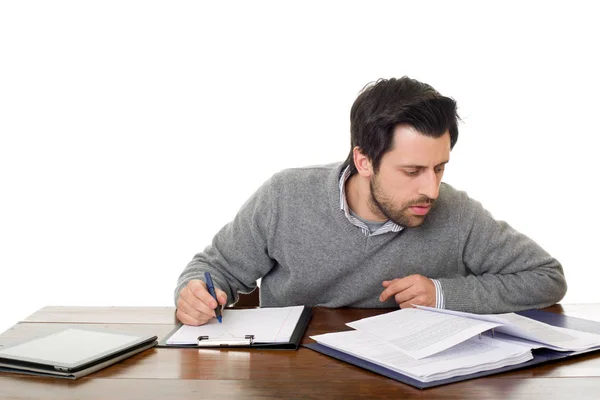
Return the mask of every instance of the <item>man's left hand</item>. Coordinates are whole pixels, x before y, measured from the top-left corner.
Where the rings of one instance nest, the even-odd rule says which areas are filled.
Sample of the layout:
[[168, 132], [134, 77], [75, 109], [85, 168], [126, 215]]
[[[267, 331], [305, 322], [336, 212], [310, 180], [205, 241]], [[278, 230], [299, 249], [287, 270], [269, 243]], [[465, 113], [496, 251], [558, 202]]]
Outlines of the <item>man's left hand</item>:
[[382, 303], [394, 296], [395, 302], [399, 304], [400, 308], [409, 308], [415, 305], [420, 305], [434, 307], [436, 306], [436, 293], [435, 286], [432, 280], [421, 275], [416, 274], [388, 281], [383, 281], [382, 285], [385, 289], [381, 294], [379, 299]]

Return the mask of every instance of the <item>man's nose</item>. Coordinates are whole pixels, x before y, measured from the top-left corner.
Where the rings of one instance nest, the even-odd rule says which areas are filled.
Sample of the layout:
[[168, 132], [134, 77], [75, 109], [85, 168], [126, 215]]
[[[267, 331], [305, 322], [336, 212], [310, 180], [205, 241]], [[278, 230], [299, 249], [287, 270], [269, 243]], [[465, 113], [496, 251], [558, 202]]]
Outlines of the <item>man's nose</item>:
[[422, 180], [420, 183], [419, 194], [426, 196], [434, 200], [438, 198], [439, 192], [439, 181], [437, 176], [434, 171], [427, 171], [421, 175]]

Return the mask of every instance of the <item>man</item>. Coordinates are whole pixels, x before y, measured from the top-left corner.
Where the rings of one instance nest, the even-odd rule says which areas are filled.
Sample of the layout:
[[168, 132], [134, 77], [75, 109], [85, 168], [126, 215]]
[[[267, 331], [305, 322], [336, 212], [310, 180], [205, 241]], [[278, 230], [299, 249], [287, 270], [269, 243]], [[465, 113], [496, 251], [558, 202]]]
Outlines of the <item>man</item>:
[[456, 103], [426, 84], [404, 77], [399, 79], [382, 80], [367, 86], [357, 98], [351, 110], [351, 151], [345, 163], [285, 170], [274, 175], [245, 203], [233, 221], [218, 232], [210, 246], [195, 256], [182, 273], [175, 291], [178, 319], [185, 324], [200, 325], [214, 317], [217, 303], [206, 290], [203, 273], [209, 270], [216, 285], [218, 303], [223, 305], [237, 301], [238, 293], [248, 293], [256, 287], [256, 281], [261, 278], [261, 306], [306, 305], [332, 307], [408, 307], [422, 305], [479, 313], [497, 313], [549, 306], [561, 300], [567, 289], [561, 265], [534, 242], [505, 223], [494, 219], [479, 203], [441, 181], [451, 150], [458, 138]]

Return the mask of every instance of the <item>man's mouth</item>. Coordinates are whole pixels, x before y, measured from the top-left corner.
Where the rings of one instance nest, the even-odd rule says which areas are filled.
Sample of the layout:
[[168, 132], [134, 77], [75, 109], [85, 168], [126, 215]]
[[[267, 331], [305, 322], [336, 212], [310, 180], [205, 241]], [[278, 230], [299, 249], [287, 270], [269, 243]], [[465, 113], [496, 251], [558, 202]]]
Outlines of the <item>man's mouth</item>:
[[419, 204], [417, 205], [413, 205], [409, 207], [412, 212], [417, 215], [426, 215], [429, 211], [432, 205], [428, 204]]

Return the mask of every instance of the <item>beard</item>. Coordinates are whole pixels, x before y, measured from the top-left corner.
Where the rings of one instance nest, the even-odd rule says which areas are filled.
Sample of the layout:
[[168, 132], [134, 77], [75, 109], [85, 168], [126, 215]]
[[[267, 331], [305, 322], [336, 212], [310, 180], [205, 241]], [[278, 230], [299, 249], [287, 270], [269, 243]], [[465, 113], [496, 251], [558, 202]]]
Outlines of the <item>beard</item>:
[[369, 206], [371, 211], [377, 215], [384, 217], [403, 227], [410, 228], [418, 227], [424, 222], [426, 215], [416, 215], [411, 212], [410, 207], [415, 205], [424, 204], [428, 204], [433, 207], [435, 200], [426, 196], [422, 196], [416, 199], [411, 200], [403, 204], [399, 208], [395, 206], [390, 198], [381, 189], [377, 175], [370, 180], [370, 197]]

